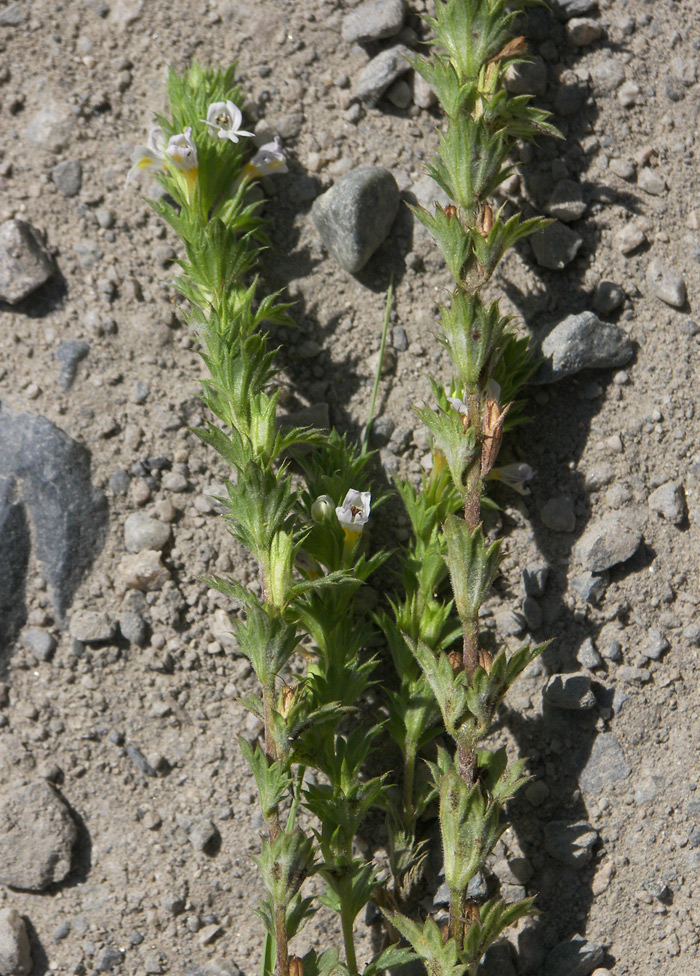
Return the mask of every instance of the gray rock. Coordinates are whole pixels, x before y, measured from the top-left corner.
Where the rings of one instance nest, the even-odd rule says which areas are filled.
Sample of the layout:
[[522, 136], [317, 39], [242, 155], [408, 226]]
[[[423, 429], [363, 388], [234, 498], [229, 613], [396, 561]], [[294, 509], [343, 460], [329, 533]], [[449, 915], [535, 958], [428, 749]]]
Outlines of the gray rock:
[[551, 676], [543, 692], [545, 703], [562, 710], [577, 711], [592, 709], [596, 704], [596, 699], [591, 687], [591, 680], [588, 675], [572, 673], [573, 674], [557, 674]]
[[[45, 418], [30, 414], [15, 414], [0, 402], [0, 486], [5, 478], [21, 483], [21, 495], [32, 522], [35, 553], [41, 563], [44, 576], [52, 590], [55, 609], [62, 617], [82, 579], [103, 543], [107, 528], [108, 510], [105, 495], [92, 486], [90, 479], [90, 456], [88, 451]], [[0, 594], [3, 588], [4, 567], [0, 566]], [[13, 571], [17, 570], [19, 557], [15, 556], [12, 563]]]
[[497, 611], [494, 615], [497, 629], [500, 635], [504, 637], [509, 636], [516, 636], [522, 633], [526, 627], [526, 622], [524, 617], [520, 612], [510, 609], [503, 609]]
[[10, 219], [0, 224], [0, 300], [12, 304], [18, 303], [44, 284], [55, 273], [55, 265], [34, 228], [24, 220]]
[[195, 822], [190, 828], [188, 832], [188, 838], [193, 848], [197, 851], [202, 852], [216, 841], [219, 836], [219, 833], [215, 825], [209, 820], [204, 819]]
[[577, 652], [576, 659], [582, 666], [590, 670], [594, 670], [601, 667], [603, 663], [602, 659], [595, 647], [592, 638], [588, 637], [581, 644]]
[[609, 368], [625, 365], [633, 356], [633, 344], [626, 332], [617, 325], [603, 322], [593, 312], [585, 312], [575, 315], [570, 315], [553, 327], [541, 343], [541, 354], [545, 358], [533, 381], [540, 384], [555, 382], [587, 368]]
[[569, 533], [574, 531], [576, 524], [573, 499], [569, 495], [552, 498], [544, 504], [540, 511], [540, 516], [544, 525], [553, 531], [564, 533]]
[[75, 125], [76, 117], [69, 106], [48, 101], [44, 101], [38, 111], [34, 113], [25, 131], [25, 136], [27, 140], [40, 148], [50, 152], [57, 153], [61, 152], [69, 141]]
[[28, 976], [32, 968], [32, 961], [29, 938], [24, 920], [14, 908], [0, 909], [0, 972], [5, 976]]
[[508, 92], [515, 95], [530, 94], [536, 96], [543, 96], [547, 87], [547, 67], [545, 61], [538, 55], [529, 55], [528, 60], [517, 64], [511, 64], [506, 71], [505, 80], [505, 86]]
[[312, 208], [312, 215], [317, 230], [330, 253], [347, 272], [355, 273], [361, 269], [386, 237], [397, 214], [399, 202], [399, 190], [393, 175], [382, 167], [363, 167], [344, 176], [332, 187], [315, 201]]
[[75, 159], [70, 159], [57, 164], [52, 171], [52, 177], [55, 184], [59, 191], [65, 196], [70, 198], [76, 196], [80, 191], [82, 184], [82, 166], [80, 161]]
[[573, 261], [583, 242], [583, 238], [560, 221], [556, 221], [531, 236], [530, 240], [535, 259], [540, 266], [551, 270], [561, 270]]
[[552, 217], [567, 223], [579, 219], [584, 213], [587, 206], [583, 198], [583, 192], [579, 183], [568, 179], [564, 179], [557, 182], [545, 208], [548, 215]]
[[171, 525], [150, 517], [146, 513], [138, 511], [131, 514], [126, 520], [124, 526], [125, 546], [130, 553], [137, 553], [147, 550], [162, 551], [171, 538]]
[[544, 841], [545, 849], [550, 856], [563, 863], [572, 866], [583, 865], [589, 862], [592, 856], [592, 850], [598, 839], [598, 833], [591, 825], [585, 822], [571, 823], [564, 821], [552, 821], [544, 825]]
[[622, 288], [614, 282], [606, 280], [601, 280], [598, 285], [594, 297], [594, 308], [597, 313], [603, 315], [609, 315], [623, 304], [624, 300], [624, 292]]
[[410, 59], [414, 57], [413, 52], [403, 44], [397, 44], [383, 51], [368, 62], [360, 73], [356, 86], [356, 94], [370, 107], [376, 105], [383, 94], [393, 82], [411, 69]]
[[602, 642], [602, 656], [607, 659], [615, 663], [619, 662], [622, 658], [622, 646], [619, 640], [615, 638], [610, 638], [610, 639]]
[[651, 672], [647, 669], [629, 666], [625, 665], [621, 665], [616, 672], [616, 679], [621, 682], [627, 684], [641, 685], [647, 683], [651, 678]]
[[633, 516], [616, 513], [606, 515], [594, 521], [589, 525], [576, 546], [575, 553], [580, 563], [589, 571], [599, 573], [632, 557], [637, 550], [642, 540], [642, 532]]
[[408, 350], [408, 339], [405, 330], [402, 326], [397, 326], [392, 329], [392, 344], [395, 350], [402, 352]]
[[437, 96], [434, 90], [430, 85], [418, 72], [414, 72], [413, 81], [413, 101], [419, 108], [428, 109], [432, 107], [437, 101]]
[[496, 942], [491, 945], [485, 954], [478, 969], [478, 976], [517, 976], [509, 943], [504, 939]]
[[649, 265], [646, 274], [646, 283], [651, 292], [664, 303], [676, 308], [684, 307], [686, 300], [686, 286], [683, 278], [665, 265], [659, 258], [654, 258]]
[[394, 431], [395, 425], [393, 420], [388, 417], [380, 416], [373, 419], [370, 436], [372, 446], [377, 447], [385, 446], [389, 441]]
[[541, 607], [534, 597], [528, 596], [524, 599], [522, 606], [522, 610], [528, 629], [532, 631], [537, 631], [542, 624], [543, 615]]
[[617, 248], [622, 254], [627, 255], [631, 253], [647, 241], [646, 234], [644, 228], [636, 221], [631, 221], [622, 228], [615, 236], [615, 243]]
[[617, 176], [626, 181], [630, 181], [634, 178], [635, 172], [635, 167], [629, 160], [620, 158], [614, 158], [610, 160], [609, 169]]
[[119, 948], [112, 946], [106, 946], [103, 951], [98, 961], [96, 970], [98, 973], [110, 971], [116, 967], [121, 965], [124, 959], [124, 952]]
[[608, 583], [608, 578], [607, 574], [601, 575], [595, 575], [589, 572], [579, 574], [572, 579], [569, 584], [571, 591], [575, 593], [580, 599], [587, 603], [595, 605], [599, 603], [606, 590]]
[[544, 595], [545, 590], [549, 574], [549, 568], [547, 564], [535, 564], [533, 563], [522, 570], [521, 576], [522, 588], [525, 596], [540, 597]]
[[0, 883], [24, 890], [41, 891], [51, 884], [63, 881], [70, 871], [73, 846], [77, 838], [76, 825], [65, 803], [45, 779], [27, 786], [13, 789], [5, 788], [0, 796]]
[[652, 660], [660, 660], [664, 653], [669, 647], [669, 642], [657, 628], [650, 628], [647, 632], [644, 640], [639, 648], [641, 654], [646, 658]]
[[637, 183], [640, 188], [650, 195], [659, 196], [666, 192], [667, 187], [665, 182], [657, 170], [647, 167], [643, 167], [638, 173]]
[[683, 638], [692, 646], [696, 647], [700, 646], [700, 624], [696, 623], [691, 623], [685, 627], [682, 633]]
[[33, 654], [37, 661], [44, 662], [49, 661], [53, 655], [56, 647], [56, 640], [52, 635], [42, 628], [34, 627], [26, 629], [22, 637], [22, 641], [25, 647]]
[[26, 620], [25, 594], [25, 579], [28, 568], [31, 544], [30, 532], [25, 509], [17, 489], [15, 479], [2, 474], [2, 459], [0, 455], [0, 651], [9, 646]]
[[588, 46], [600, 38], [603, 34], [603, 27], [600, 22], [591, 18], [582, 18], [576, 17], [568, 21], [567, 28], [567, 36], [573, 45], [579, 47]]
[[579, 785], [584, 792], [593, 793], [599, 793], [614, 786], [623, 781], [629, 776], [631, 769], [625, 759], [623, 751], [615, 736], [611, 733], [600, 733], [594, 741], [591, 752], [579, 778]]
[[29, 6], [25, 0], [18, 0], [18, 2], [12, 3], [7, 7], [0, 11], [0, 26], [19, 26], [24, 22], [29, 12]]
[[84, 341], [73, 339], [63, 340], [54, 356], [61, 366], [58, 383], [61, 390], [68, 391], [72, 386], [75, 379], [80, 361], [86, 357], [90, 350], [90, 344]]
[[405, 15], [405, 5], [404, 0], [367, 0], [353, 10], [347, 13], [343, 19], [342, 32], [342, 39], [349, 43], [363, 43], [380, 40], [393, 36], [399, 33], [403, 26]]
[[685, 519], [687, 512], [684, 490], [682, 484], [675, 482], [668, 482], [652, 491], [648, 499], [649, 508], [660, 515], [665, 519], [675, 525], [681, 524]]
[[120, 615], [118, 620], [120, 632], [125, 639], [138, 646], [144, 646], [147, 640], [148, 628], [146, 622], [140, 614], [135, 612], [127, 611]]
[[602, 963], [604, 956], [604, 949], [586, 940], [583, 936], [575, 935], [553, 948], [546, 957], [543, 976], [589, 976]]
[[104, 611], [78, 610], [71, 615], [69, 631], [72, 637], [84, 643], [99, 643], [112, 640], [116, 632], [116, 625]]
[[639, 777], [635, 784], [634, 791], [635, 803], [640, 804], [650, 802], [655, 799], [664, 786], [664, 778], [659, 775], [647, 774]]
[[539, 807], [545, 802], [551, 792], [544, 781], [540, 780], [536, 780], [528, 785], [524, 790], [524, 794], [529, 803], [535, 807]]
[[124, 495], [128, 492], [131, 480], [130, 473], [121, 468], [117, 468], [109, 478], [109, 487], [113, 494], [120, 496]]
[[597, 0], [551, 0], [550, 5], [562, 20], [567, 20], [597, 11]]
[[386, 92], [386, 99], [398, 108], [405, 109], [411, 104], [412, 98], [412, 87], [402, 78], [394, 83]]
[[[418, 204], [433, 213], [436, 204], [440, 204], [443, 208], [450, 204], [451, 200], [439, 184], [428, 175], [424, 175], [417, 182], [413, 184], [412, 191], [416, 198]], [[423, 225], [416, 218], [417, 226], [422, 229]]]
[[590, 68], [590, 74], [591, 83], [595, 94], [599, 95], [613, 92], [622, 84], [625, 79], [625, 74], [623, 66], [611, 57], [606, 57]]
[[143, 753], [138, 747], [131, 745], [127, 745], [125, 749], [126, 755], [143, 774], [150, 777], [157, 777], [157, 771], [147, 759]]

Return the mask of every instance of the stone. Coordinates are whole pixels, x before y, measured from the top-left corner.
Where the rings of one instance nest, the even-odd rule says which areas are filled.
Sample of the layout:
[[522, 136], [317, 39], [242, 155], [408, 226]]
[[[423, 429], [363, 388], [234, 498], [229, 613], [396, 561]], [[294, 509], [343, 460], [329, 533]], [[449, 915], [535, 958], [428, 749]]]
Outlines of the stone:
[[615, 786], [623, 781], [629, 776], [631, 769], [626, 760], [621, 746], [612, 733], [601, 733], [595, 739], [589, 756], [579, 778], [579, 785], [584, 792], [596, 794]]
[[648, 266], [646, 274], [646, 282], [649, 289], [655, 296], [665, 303], [676, 308], [682, 308], [686, 302], [686, 286], [683, 278], [665, 265], [659, 258], [654, 258]]
[[565, 222], [575, 221], [584, 215], [587, 205], [583, 198], [583, 192], [579, 183], [568, 179], [563, 179], [556, 183], [553, 191], [545, 207], [546, 212], [549, 216]]
[[547, 67], [545, 61], [538, 55], [528, 55], [527, 60], [516, 64], [512, 64], [507, 68], [505, 76], [505, 86], [508, 92], [514, 95], [530, 94], [536, 96], [544, 96], [547, 86]]
[[384, 39], [394, 36], [400, 32], [403, 26], [405, 15], [405, 0], [367, 0], [346, 14], [343, 20], [341, 33], [343, 40], [349, 43], [365, 43]]
[[44, 100], [41, 107], [33, 114], [25, 131], [25, 136], [27, 140], [40, 148], [53, 153], [58, 153], [62, 151], [70, 140], [76, 121], [76, 115], [71, 111], [70, 106], [50, 101]]
[[372, 166], [360, 168], [343, 177], [313, 203], [312, 216], [317, 230], [326, 247], [338, 263], [348, 272], [355, 273], [361, 269], [387, 236], [398, 211], [399, 201], [399, 190], [393, 175], [386, 169]]
[[620, 178], [626, 181], [631, 181], [635, 175], [635, 167], [629, 160], [618, 158], [612, 158], [609, 163], [609, 167], [610, 171]]
[[579, 47], [587, 46], [593, 43], [603, 35], [603, 28], [601, 22], [590, 18], [573, 17], [567, 22], [567, 36], [573, 45]]
[[576, 658], [578, 663], [589, 670], [595, 670], [603, 665], [602, 659], [595, 647], [592, 638], [588, 637], [581, 644], [577, 652]]
[[77, 838], [77, 829], [68, 807], [49, 783], [43, 779], [29, 785], [13, 789], [5, 788], [0, 796], [0, 883], [23, 890], [42, 891], [50, 885], [63, 881], [71, 870], [72, 850]]
[[401, 77], [386, 91], [386, 99], [399, 109], [405, 109], [412, 103], [412, 87]]
[[422, 75], [415, 71], [412, 79], [413, 87], [413, 100], [414, 104], [423, 109], [428, 109], [437, 103], [437, 96], [434, 90]]
[[75, 159], [70, 159], [57, 164], [52, 170], [52, 176], [54, 183], [59, 191], [65, 196], [69, 198], [76, 196], [80, 191], [82, 184], [82, 166], [80, 161]]
[[691, 87], [697, 81], [697, 65], [695, 59], [689, 58], [675, 57], [670, 60], [670, 75], [687, 87]]
[[551, 0], [550, 5], [554, 11], [561, 19], [567, 21], [575, 17], [579, 17], [597, 11], [597, 0]]
[[545, 802], [549, 795], [550, 791], [545, 782], [541, 780], [537, 780], [532, 782], [525, 788], [524, 793], [525, 797], [530, 804], [535, 807], [539, 807]]
[[588, 675], [572, 673], [573, 674], [557, 674], [551, 676], [543, 692], [545, 702], [553, 707], [563, 710], [574, 711], [589, 710], [596, 705], [595, 695], [591, 688], [591, 680]]
[[601, 315], [609, 315], [620, 307], [624, 301], [624, 291], [619, 285], [611, 281], [603, 279], [597, 285], [593, 303], [595, 311]]
[[510, 945], [505, 939], [501, 939], [490, 945], [482, 960], [478, 970], [479, 976], [518, 976], [514, 964]]
[[641, 685], [646, 683], [651, 680], [651, 672], [644, 668], [621, 665], [616, 672], [616, 679], [621, 682], [627, 684]]
[[534, 597], [526, 596], [522, 605], [522, 611], [527, 627], [531, 631], [537, 631], [542, 624], [543, 616], [542, 609]]
[[190, 828], [188, 832], [188, 838], [192, 846], [196, 851], [203, 852], [217, 841], [219, 833], [215, 825], [209, 820], [203, 819], [195, 822]]
[[583, 567], [593, 573], [598, 573], [624, 562], [634, 555], [642, 540], [642, 532], [635, 518], [630, 514], [612, 513], [591, 521], [575, 548], [576, 557]]
[[592, 858], [592, 850], [598, 839], [598, 833], [591, 825], [585, 822], [570, 823], [566, 821], [552, 821], [544, 825], [544, 846], [548, 854], [562, 863], [572, 866], [586, 865]]
[[632, 358], [634, 350], [633, 344], [625, 330], [615, 324], [602, 322], [593, 312], [587, 311], [567, 317], [552, 327], [539, 346], [544, 361], [532, 381], [539, 384], [556, 382], [585, 369], [595, 368], [602, 369], [623, 366]]
[[549, 574], [549, 566], [545, 563], [533, 563], [521, 571], [521, 580], [523, 593], [527, 596], [536, 597], [540, 597], [544, 595]]
[[648, 500], [649, 508], [660, 515], [666, 520], [675, 525], [680, 525], [686, 519], [687, 509], [683, 485], [677, 482], [667, 482], [650, 493]]
[[12, 304], [17, 304], [48, 281], [55, 272], [55, 264], [43, 245], [38, 233], [30, 224], [22, 220], [10, 219], [0, 224], [0, 300]]
[[64, 391], [68, 391], [74, 383], [79, 363], [87, 356], [90, 350], [90, 344], [84, 341], [72, 339], [62, 341], [55, 355], [56, 360], [61, 366], [59, 377], [59, 387]]
[[575, 531], [576, 521], [572, 496], [565, 495], [551, 499], [544, 504], [540, 511], [540, 517], [544, 525], [551, 530], [562, 533], [569, 533]]
[[163, 565], [160, 552], [155, 550], [144, 550], [136, 554], [124, 557], [117, 568], [120, 581], [126, 589], [133, 589], [148, 592], [160, 590], [170, 578], [170, 572], [167, 567]]
[[25, 580], [28, 568], [31, 543], [30, 532], [25, 509], [17, 490], [17, 486], [13, 478], [2, 476], [2, 460], [0, 456], [0, 651], [9, 646], [26, 620], [25, 593]]
[[668, 641], [657, 628], [650, 628], [647, 632], [645, 637], [639, 648], [641, 655], [649, 660], [660, 660], [663, 655], [670, 645]]
[[103, 972], [107, 972], [121, 965], [124, 959], [124, 952], [119, 948], [112, 946], [106, 946], [102, 952], [98, 961], [96, 970], [98, 973]]
[[590, 68], [590, 78], [594, 93], [598, 95], [606, 94], [614, 92], [622, 84], [625, 79], [625, 74], [624, 69], [620, 63], [611, 57], [606, 57]]
[[122, 635], [127, 641], [141, 647], [145, 646], [147, 640], [148, 630], [148, 626], [146, 622], [139, 613], [131, 611], [127, 611], [119, 615], [118, 622], [120, 631]]
[[143, 512], [138, 511], [131, 514], [126, 520], [124, 526], [125, 545], [130, 553], [139, 553], [147, 549], [162, 551], [171, 539], [171, 528], [168, 524], [152, 518]]
[[617, 98], [621, 106], [628, 109], [636, 105], [640, 94], [640, 87], [633, 81], [627, 79], [619, 88], [617, 92]]
[[5, 976], [29, 976], [32, 968], [32, 961], [29, 938], [24, 921], [15, 908], [2, 908], [0, 912], [0, 972]]
[[614, 237], [616, 247], [622, 254], [626, 255], [630, 254], [647, 241], [644, 227], [638, 221], [634, 220], [626, 224]]
[[583, 238], [560, 221], [554, 222], [531, 236], [530, 240], [535, 259], [540, 266], [551, 270], [561, 270], [573, 261], [583, 242]]
[[543, 976], [588, 976], [604, 961], [604, 949], [586, 940], [583, 936], [575, 935], [556, 946], [550, 951], [546, 958], [543, 972]]
[[18, 26], [24, 22], [29, 12], [29, 8], [25, 0], [18, 0], [18, 2], [12, 3], [0, 11], [0, 26], [7, 26], [9, 27]]
[[371, 107], [375, 106], [389, 86], [400, 77], [411, 69], [410, 61], [414, 56], [412, 51], [403, 44], [397, 44], [379, 53], [367, 63], [360, 73], [356, 85], [356, 94], [365, 104]]
[[[0, 486], [4, 478], [20, 483], [25, 522], [30, 520], [33, 526], [33, 546], [44, 576], [52, 591], [54, 607], [59, 615], [63, 616], [77, 588], [103, 544], [107, 532], [108, 506], [103, 492], [93, 487], [90, 478], [90, 455], [87, 450], [45, 418], [31, 414], [16, 414], [0, 402]], [[0, 595], [5, 571], [0, 564]], [[14, 565], [19, 557], [15, 554]]]
[[116, 632], [116, 625], [104, 611], [78, 610], [72, 614], [70, 622], [70, 633], [72, 637], [84, 643], [100, 643], [112, 640]]
[[604, 594], [608, 584], [608, 575], [595, 575], [589, 572], [585, 572], [577, 575], [570, 580], [569, 586], [572, 592], [576, 594], [582, 601], [594, 605], [600, 602]]
[[666, 192], [667, 187], [665, 182], [657, 170], [645, 167], [638, 172], [637, 185], [643, 190], [650, 195], [659, 196]]
[[42, 628], [32, 627], [25, 630], [22, 639], [23, 644], [38, 661], [43, 662], [49, 661], [53, 655], [56, 647], [56, 640], [52, 635]]
[[635, 803], [639, 804], [652, 802], [664, 788], [664, 780], [662, 776], [651, 774], [642, 774], [635, 782], [634, 791]]

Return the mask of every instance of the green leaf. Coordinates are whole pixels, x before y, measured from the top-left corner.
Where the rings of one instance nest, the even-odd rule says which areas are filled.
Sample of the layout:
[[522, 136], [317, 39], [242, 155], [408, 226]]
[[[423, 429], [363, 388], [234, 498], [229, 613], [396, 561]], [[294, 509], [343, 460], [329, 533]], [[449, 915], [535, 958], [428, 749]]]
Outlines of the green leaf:
[[389, 969], [394, 969], [404, 965], [416, 959], [416, 953], [408, 947], [390, 946], [372, 959], [370, 963], [365, 967], [363, 976], [376, 976], [376, 974]]
[[254, 747], [240, 735], [238, 739], [242, 753], [249, 764], [254, 775], [258, 789], [263, 817], [267, 820], [276, 812], [282, 799], [290, 793], [292, 778], [288, 762], [284, 761], [271, 762], [269, 758], [259, 746]]
[[498, 572], [501, 559], [500, 553], [501, 543], [500, 539], [486, 547], [482, 526], [471, 530], [464, 520], [455, 516], [450, 516], [445, 521], [444, 530], [447, 546], [445, 560], [449, 569], [457, 610], [463, 622], [474, 620], [483, 601]]
[[411, 210], [417, 218], [429, 231], [435, 239], [444, 257], [449, 270], [455, 280], [461, 280], [462, 270], [467, 261], [472, 249], [472, 243], [471, 236], [464, 231], [460, 221], [456, 215], [449, 216], [440, 204], [436, 204], [435, 214], [420, 206], [410, 206]]
[[426, 919], [422, 927], [407, 917], [396, 913], [384, 912], [389, 921], [405, 938], [425, 965], [429, 976], [465, 976], [468, 967], [458, 959], [456, 943], [452, 939], [444, 943], [440, 928], [432, 918]]

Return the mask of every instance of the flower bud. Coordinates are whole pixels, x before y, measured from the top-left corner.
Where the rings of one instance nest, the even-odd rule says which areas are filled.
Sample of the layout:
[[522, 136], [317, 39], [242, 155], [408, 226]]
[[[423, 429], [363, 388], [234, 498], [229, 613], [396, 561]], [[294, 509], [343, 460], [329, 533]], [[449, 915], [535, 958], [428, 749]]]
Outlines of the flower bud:
[[447, 653], [448, 660], [454, 673], [457, 674], [463, 670], [463, 657], [461, 652], [454, 650]]
[[304, 976], [303, 960], [299, 957], [295, 955], [289, 956], [289, 976]]
[[282, 716], [286, 719], [290, 713], [296, 694], [296, 689], [286, 685], [282, 689], [281, 693], [280, 710]]
[[482, 649], [478, 649], [478, 665], [488, 674], [490, 674], [493, 661], [493, 657], [489, 651]]
[[335, 509], [334, 501], [326, 493], [318, 496], [312, 504], [311, 509], [312, 518], [317, 522], [325, 521], [331, 518]]

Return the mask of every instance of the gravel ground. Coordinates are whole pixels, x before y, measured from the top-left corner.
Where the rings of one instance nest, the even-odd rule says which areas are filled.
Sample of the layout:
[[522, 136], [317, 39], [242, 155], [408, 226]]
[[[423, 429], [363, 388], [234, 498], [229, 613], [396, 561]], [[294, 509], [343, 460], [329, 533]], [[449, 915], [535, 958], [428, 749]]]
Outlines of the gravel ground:
[[[251, 668], [230, 646], [224, 600], [198, 578], [212, 571], [251, 581], [254, 569], [224, 529], [214, 498], [227, 471], [187, 430], [202, 419], [196, 380], [202, 370], [171, 290], [177, 242], [125, 179], [132, 147], [144, 142], [154, 112], [163, 111], [166, 66], [238, 61], [249, 121], [259, 135], [278, 132], [289, 155], [289, 173], [268, 182], [271, 247], [262, 260], [265, 284], [293, 299], [296, 330], [278, 330], [283, 406], [356, 434], [366, 419], [386, 290], [393, 273], [396, 297], [377, 437], [382, 471], [420, 475], [430, 447], [409, 406], [429, 394], [429, 375], [447, 377], [447, 364], [434, 339], [435, 307], [450, 282], [442, 260], [402, 202], [389, 233], [362, 269], [351, 275], [330, 254], [314, 224], [312, 204], [331, 184], [360, 167], [382, 166], [392, 173], [404, 202], [437, 198], [423, 171], [440, 117], [394, 47], [416, 48], [427, 0], [382, 0], [370, 11], [349, 0], [165, 3], [160, 0], [30, 0], [0, 5], [0, 493], [0, 951], [25, 953], [21, 929], [28, 931], [34, 974], [111, 972], [253, 976], [259, 965], [261, 925], [250, 912], [261, 887], [249, 856], [258, 849], [260, 821], [251, 777], [235, 743], [235, 732], [254, 739], [260, 731], [236, 700], [254, 686]], [[598, 967], [615, 974], [686, 976], [700, 967], [700, 832], [697, 572], [700, 460], [696, 431], [699, 335], [692, 308], [700, 286], [700, 216], [695, 142], [700, 34], [691, 2], [554, 0], [522, 24], [535, 60], [509, 80], [551, 110], [566, 139], [522, 147], [505, 194], [525, 210], [558, 218], [545, 234], [510, 253], [490, 288], [549, 356], [529, 399], [533, 423], [509, 443], [512, 457], [537, 469], [529, 498], [499, 495], [508, 559], [484, 617], [484, 630], [514, 646], [528, 633], [554, 643], [513, 691], [496, 735], [526, 756], [534, 778], [513, 807], [513, 823], [489, 867], [506, 894], [538, 893], [540, 912], [489, 964], [492, 975], [586, 976]], [[323, 916], [299, 943], [329, 945], [333, 925]], [[359, 921], [360, 955], [369, 958], [376, 931]], [[406, 530], [400, 514], [386, 515], [379, 538]]]

